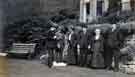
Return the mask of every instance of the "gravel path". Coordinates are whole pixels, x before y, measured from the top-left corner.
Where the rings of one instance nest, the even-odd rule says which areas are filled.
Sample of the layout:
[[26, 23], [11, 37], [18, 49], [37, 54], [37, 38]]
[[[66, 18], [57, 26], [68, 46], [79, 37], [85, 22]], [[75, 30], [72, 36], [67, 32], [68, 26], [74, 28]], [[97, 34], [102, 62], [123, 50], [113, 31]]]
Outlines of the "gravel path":
[[94, 70], [87, 68], [82, 68], [74, 66], [60, 67], [54, 67], [50, 69], [46, 66], [42, 64], [41, 64], [37, 61], [20, 60], [18, 60], [20, 59], [10, 59], [9, 62], [9, 67], [10, 77], [135, 77], [135, 75], [129, 75], [118, 72], [107, 71], [103, 70]]

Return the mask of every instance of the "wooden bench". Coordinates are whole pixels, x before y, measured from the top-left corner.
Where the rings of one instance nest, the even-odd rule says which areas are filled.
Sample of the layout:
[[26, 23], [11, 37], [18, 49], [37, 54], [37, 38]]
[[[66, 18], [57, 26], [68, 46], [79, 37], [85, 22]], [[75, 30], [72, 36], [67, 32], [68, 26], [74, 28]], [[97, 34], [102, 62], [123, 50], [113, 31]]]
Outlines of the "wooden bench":
[[35, 43], [28, 44], [22, 43], [13, 43], [13, 44], [10, 50], [8, 51], [7, 52], [7, 53], [12, 54], [28, 54], [27, 58], [30, 59], [31, 59], [34, 53], [35, 53], [35, 49], [36, 45]]

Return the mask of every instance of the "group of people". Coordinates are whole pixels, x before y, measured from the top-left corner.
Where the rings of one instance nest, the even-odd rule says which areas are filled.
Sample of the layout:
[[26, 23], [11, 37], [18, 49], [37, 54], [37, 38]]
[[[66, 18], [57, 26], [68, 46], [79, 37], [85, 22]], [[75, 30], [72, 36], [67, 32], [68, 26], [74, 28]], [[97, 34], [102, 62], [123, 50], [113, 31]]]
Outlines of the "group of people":
[[[55, 27], [51, 27], [48, 33], [46, 47], [48, 51], [49, 56], [48, 57], [48, 66], [51, 67], [52, 67], [53, 63], [53, 61], [60, 62], [65, 62], [68, 64], [72, 64], [77, 65], [83, 67], [101, 68], [105, 68], [105, 69], [109, 70], [113, 69], [114, 71], [118, 71], [119, 69], [119, 60], [120, 54], [121, 40], [122, 38], [120, 33], [119, 32], [119, 28], [117, 28], [117, 25], [113, 24], [109, 30], [107, 32], [103, 33], [103, 30], [99, 28], [94, 28], [94, 30], [90, 30], [85, 26], [81, 26], [81, 30], [77, 30], [73, 27], [70, 28], [68, 32], [64, 31], [61, 29], [60, 29], [57, 31]], [[66, 50], [67, 59], [66, 62], [63, 58]], [[112, 66], [112, 62], [114, 62], [114, 68]]]

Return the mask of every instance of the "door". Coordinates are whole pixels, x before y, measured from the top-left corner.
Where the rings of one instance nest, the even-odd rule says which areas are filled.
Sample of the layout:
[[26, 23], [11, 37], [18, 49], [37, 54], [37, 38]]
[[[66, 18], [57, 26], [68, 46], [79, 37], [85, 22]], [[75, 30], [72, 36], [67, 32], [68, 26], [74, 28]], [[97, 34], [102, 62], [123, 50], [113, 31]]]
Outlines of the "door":
[[97, 0], [97, 16], [102, 16], [103, 10], [103, 1], [101, 0]]

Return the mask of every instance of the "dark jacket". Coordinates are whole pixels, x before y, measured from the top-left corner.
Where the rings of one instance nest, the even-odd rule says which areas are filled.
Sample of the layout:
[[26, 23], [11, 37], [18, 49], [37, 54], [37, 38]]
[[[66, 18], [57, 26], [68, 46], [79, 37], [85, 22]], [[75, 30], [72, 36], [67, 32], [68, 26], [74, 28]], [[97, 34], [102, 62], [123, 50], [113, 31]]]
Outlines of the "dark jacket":
[[80, 46], [80, 48], [88, 48], [88, 45], [90, 45], [90, 38], [91, 38], [89, 33], [87, 31], [85, 34], [82, 32], [81, 31], [78, 35], [78, 43]]
[[108, 30], [107, 38], [106, 40], [108, 41], [106, 41], [107, 43], [106, 42], [107, 46], [109, 46], [111, 48], [119, 48], [120, 47], [120, 43], [121, 39], [120, 38], [120, 34], [119, 29], [116, 29], [116, 30], [112, 32], [111, 29], [109, 32]]
[[56, 48], [57, 46], [57, 39], [54, 38], [55, 34], [55, 32], [54, 31], [50, 31], [47, 33], [47, 37], [46, 44], [47, 48]]

